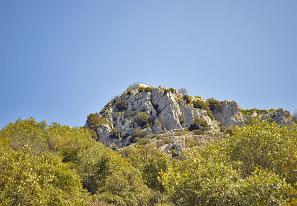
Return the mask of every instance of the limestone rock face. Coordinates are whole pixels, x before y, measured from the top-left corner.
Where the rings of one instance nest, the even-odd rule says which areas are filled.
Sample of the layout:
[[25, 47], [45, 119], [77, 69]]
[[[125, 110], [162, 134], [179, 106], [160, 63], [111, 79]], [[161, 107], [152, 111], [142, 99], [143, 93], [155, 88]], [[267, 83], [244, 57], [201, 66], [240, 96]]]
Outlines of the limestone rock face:
[[293, 122], [293, 118], [291, 116], [289, 112], [282, 109], [278, 109], [276, 110], [275, 110], [269, 114], [269, 115], [273, 121], [279, 124], [286, 125], [291, 124]]
[[220, 103], [220, 108], [215, 109], [213, 112], [213, 113], [215, 117], [223, 126], [227, 127], [235, 125], [239, 125], [243, 123], [243, 116], [240, 110], [240, 108], [238, 104], [234, 101], [223, 101], [221, 102]]
[[111, 130], [110, 126], [108, 125], [103, 125], [99, 127], [98, 127], [96, 131], [97, 136], [101, 138], [97, 140], [99, 140], [103, 142], [104, 144], [108, 145], [112, 144], [115, 140], [112, 138], [110, 138]]
[[[143, 135], [136, 132], [138, 128], [144, 133], [149, 135], [185, 129], [189, 127], [194, 122], [195, 118], [199, 118], [207, 122], [211, 129], [218, 129], [216, 120], [211, 120], [206, 111], [204, 110], [195, 108], [184, 101], [182, 95], [177, 90], [159, 87], [154, 87], [140, 84], [131, 86], [120, 95], [116, 97], [112, 100], [103, 108], [101, 112], [97, 113], [98, 117], [106, 119], [106, 123], [99, 125], [96, 131], [98, 139], [99, 140], [108, 145], [114, 144], [122, 146], [127, 146], [135, 137]], [[120, 138], [115, 139], [112, 131], [116, 129], [120, 134]], [[138, 121], [137, 116], [142, 113], [141, 117], [143, 118], [147, 116], [147, 119], [139, 120]]]
[[167, 92], [168, 93], [163, 93], [165, 92], [157, 89], [154, 89], [151, 94], [151, 99], [152, 111], [153, 109], [155, 115], [153, 115], [153, 117], [158, 118], [161, 123], [162, 126], [168, 131], [170, 131], [176, 129], [181, 129], [182, 127], [179, 120], [179, 117], [181, 114], [180, 108], [178, 104], [175, 99], [177, 99], [176, 98], [175, 94]]
[[[262, 120], [270, 120], [284, 125], [292, 123], [294, 121], [290, 113], [282, 109], [274, 110], [245, 110], [241, 110], [238, 104], [234, 101], [220, 101], [213, 99], [207, 101], [200, 97], [186, 95], [172, 88], [156, 87], [150, 86], [143, 84], [136, 84], [131, 86], [125, 91], [111, 100], [101, 111], [92, 115], [92, 121], [87, 120], [86, 126], [95, 131], [97, 136], [97, 140], [102, 142], [107, 145], [114, 145], [118, 147], [123, 147], [135, 142], [142, 138], [147, 137], [149, 138], [161, 133], [170, 133], [175, 131], [188, 129], [191, 130], [198, 130], [203, 128], [203, 131], [198, 131], [195, 133], [204, 132], [211, 134], [218, 133], [222, 127], [227, 128], [236, 125], [241, 125], [253, 118], [258, 118]], [[179, 150], [179, 144], [168, 145], [165, 149], [172, 148]]]
[[297, 111], [293, 116], [293, 119], [296, 123], [297, 121]]
[[275, 122], [281, 125], [288, 125], [292, 124], [295, 120], [294, 121], [294, 116], [291, 115], [289, 111], [282, 109], [274, 109], [266, 110], [252, 109], [247, 111], [249, 111], [249, 114], [245, 115], [245, 119], [247, 120], [253, 118], [257, 118], [264, 121]]

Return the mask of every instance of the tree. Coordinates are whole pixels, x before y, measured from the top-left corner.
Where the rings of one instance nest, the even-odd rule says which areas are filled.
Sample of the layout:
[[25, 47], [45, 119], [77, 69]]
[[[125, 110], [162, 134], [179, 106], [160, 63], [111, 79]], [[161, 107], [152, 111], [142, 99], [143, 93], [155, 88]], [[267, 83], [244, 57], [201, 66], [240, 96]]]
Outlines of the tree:
[[171, 162], [170, 157], [153, 146], [149, 145], [134, 145], [136, 146], [126, 148], [121, 151], [122, 156], [126, 158], [131, 161], [132, 165], [136, 168], [140, 170], [142, 176], [146, 184], [151, 188], [155, 190], [163, 191], [164, 189], [160, 182], [158, 181], [161, 171], [167, 171], [168, 168]]
[[186, 93], [188, 93], [186, 88], [182, 88], [178, 89], [178, 92], [183, 96], [188, 94]]
[[280, 126], [275, 123], [271, 123], [255, 121], [249, 125], [237, 128], [233, 132], [233, 136], [229, 139], [231, 148], [230, 153], [230, 159], [233, 161], [239, 161], [242, 163], [241, 170], [243, 175], [246, 176], [250, 175], [256, 168], [264, 168], [275, 173], [281, 177], [286, 178], [289, 183], [293, 183], [297, 182], [297, 173], [295, 172], [297, 169], [297, 129], [293, 127], [286, 127]]
[[204, 147], [191, 149], [185, 156], [186, 160], [181, 160], [172, 165], [167, 171], [161, 173], [161, 180], [164, 187], [176, 205], [268, 205], [283, 205], [297, 198], [296, 182], [297, 156], [297, 131], [296, 127], [282, 127], [277, 125], [264, 122], [254, 122], [249, 125], [235, 128], [231, 136], [217, 142]]
[[4, 205], [79, 205], [86, 205], [89, 200], [87, 194], [82, 190], [82, 186], [78, 175], [66, 165], [62, 163], [59, 157], [47, 153], [40, 155], [34, 155], [22, 150], [15, 151], [7, 146], [0, 146], [0, 202]]

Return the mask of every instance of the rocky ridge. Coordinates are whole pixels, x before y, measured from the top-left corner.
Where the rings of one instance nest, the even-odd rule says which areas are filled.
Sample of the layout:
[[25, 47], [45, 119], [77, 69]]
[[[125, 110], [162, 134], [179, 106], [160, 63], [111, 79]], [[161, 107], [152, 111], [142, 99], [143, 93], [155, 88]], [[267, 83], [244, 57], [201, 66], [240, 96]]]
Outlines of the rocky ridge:
[[159, 146], [166, 150], [174, 148], [182, 147], [186, 143], [181, 143], [189, 133], [199, 139], [214, 139], [210, 137], [220, 136], [221, 131], [237, 125], [242, 125], [254, 118], [256, 118], [267, 121], [273, 121], [284, 125], [291, 124], [294, 120], [289, 111], [281, 109], [261, 110], [255, 109], [245, 110], [241, 109], [235, 101], [219, 101], [212, 98], [207, 100], [197, 96], [189, 96], [182, 91], [171, 88], [149, 86], [144, 84], [136, 84], [129, 87], [120, 95], [112, 99], [100, 112], [89, 115], [85, 125], [95, 131], [97, 140], [109, 146], [123, 147], [140, 140], [144, 138], [149, 139], [153, 139], [158, 135], [166, 135], [170, 138], [172, 133], [181, 133], [180, 138], [172, 138], [167, 144]]

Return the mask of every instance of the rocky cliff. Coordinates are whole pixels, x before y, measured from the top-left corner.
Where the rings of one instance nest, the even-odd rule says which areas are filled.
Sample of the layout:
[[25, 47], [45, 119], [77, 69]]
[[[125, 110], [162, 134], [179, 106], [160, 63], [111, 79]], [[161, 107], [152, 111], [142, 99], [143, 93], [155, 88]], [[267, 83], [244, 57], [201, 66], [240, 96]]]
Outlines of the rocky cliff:
[[249, 121], [254, 118], [258, 118], [262, 120], [273, 121], [282, 124], [289, 124], [294, 120], [289, 112], [281, 109], [275, 110], [259, 110], [255, 109], [249, 110], [242, 110], [236, 102], [232, 101], [219, 101], [212, 98], [207, 100], [197, 96], [190, 96], [181, 91], [171, 88], [149, 86], [144, 84], [136, 84], [131, 86], [120, 95], [112, 99], [100, 112], [89, 115], [85, 125], [96, 132], [97, 140], [101, 141], [107, 145], [114, 145], [118, 147], [126, 146], [144, 137], [152, 137], [158, 134], [169, 133], [180, 131], [187, 131], [201, 135], [214, 135], [219, 133], [223, 129], [231, 127], [235, 125], [241, 125]]

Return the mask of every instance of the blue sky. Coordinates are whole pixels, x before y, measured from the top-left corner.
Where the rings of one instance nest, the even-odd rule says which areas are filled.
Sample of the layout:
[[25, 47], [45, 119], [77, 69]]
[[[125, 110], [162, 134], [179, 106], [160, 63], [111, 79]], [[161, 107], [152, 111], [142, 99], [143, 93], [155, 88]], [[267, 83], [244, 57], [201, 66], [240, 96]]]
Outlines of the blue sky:
[[244, 108], [277, 108], [282, 107], [292, 111], [297, 110], [297, 0], [211, 0], [207, 1], [157, 0], [144, 1], [138, 0], [108, 0], [104, 1], [96, 0], [81, 1], [70, 0], [32, 1], [0, 0], [0, 127], [5, 126], [8, 122], [15, 121], [18, 117], [25, 118], [32, 116], [39, 120], [43, 120], [75, 126], [83, 125], [88, 114], [100, 110], [108, 100], [125, 89], [131, 83], [140, 81], [153, 85], [159, 85], [177, 88], [187, 88], [190, 95], [236, 100]]

